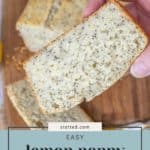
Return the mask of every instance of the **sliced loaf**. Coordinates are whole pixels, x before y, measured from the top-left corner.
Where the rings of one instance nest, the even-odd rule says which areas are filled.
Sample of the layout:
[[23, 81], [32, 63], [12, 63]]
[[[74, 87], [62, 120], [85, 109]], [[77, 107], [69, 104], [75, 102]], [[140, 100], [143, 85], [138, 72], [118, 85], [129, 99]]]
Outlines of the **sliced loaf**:
[[49, 122], [81, 122], [92, 121], [92, 120], [79, 106], [75, 107], [70, 110], [69, 111], [55, 114], [48, 115], [44, 115], [40, 110], [39, 106], [32, 93], [32, 91], [28, 83], [24, 80], [21, 80], [19, 81], [9, 85], [7, 88], [7, 92], [10, 99], [13, 105], [19, 113], [28, 126], [34, 126], [36, 127], [47, 126], [48, 121]]
[[86, 5], [87, 0], [58, 0], [29, 0], [26, 7], [20, 17], [18, 21], [17, 20], [16, 28], [20, 33], [26, 45], [31, 51], [35, 52], [39, 50], [45, 46], [50, 42], [54, 40], [60, 35], [75, 25], [80, 21], [82, 20], [82, 11], [83, 9]]
[[121, 6], [117, 2], [110, 0], [93, 15], [86, 21], [82, 23], [55, 42], [50, 45], [42, 51], [29, 59], [24, 65], [24, 68], [26, 72], [27, 79], [30, 83], [39, 102], [39, 104], [43, 111], [47, 113], [52, 112], [57, 112], [67, 110], [82, 102], [84, 100], [89, 101], [102, 93], [106, 90], [121, 78], [127, 71], [135, 59], [139, 56], [146, 46], [148, 41], [146, 36], [142, 30], [133, 20]]

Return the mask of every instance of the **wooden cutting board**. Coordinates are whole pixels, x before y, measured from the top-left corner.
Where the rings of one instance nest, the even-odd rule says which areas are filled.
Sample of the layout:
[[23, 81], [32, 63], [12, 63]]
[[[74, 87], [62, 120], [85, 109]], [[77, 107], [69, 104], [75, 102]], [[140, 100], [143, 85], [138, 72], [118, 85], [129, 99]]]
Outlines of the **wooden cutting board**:
[[[103, 121], [104, 124], [108, 126], [111, 125], [116, 125], [125, 124], [137, 121], [142, 121], [150, 119], [150, 78], [140, 79], [135, 79], [128, 75], [121, 80], [115, 85], [103, 94], [97, 97], [91, 102], [81, 105], [95, 121]], [[20, 62], [27, 57], [31, 55], [30, 53], [25, 50], [18, 50], [18, 47], [22, 47], [23, 43], [21, 39], [15, 29], [15, 24], [17, 20], [27, 1], [25, 0], [4, 0], [3, 9], [3, 33], [4, 55], [4, 63], [5, 81], [5, 85], [11, 83], [24, 77], [24, 72], [22, 68], [19, 72], [16, 69], [16, 61]], [[8, 126], [14, 125], [17, 126], [24, 126], [25, 124], [13, 107], [6, 94], [5, 99], [5, 107], [7, 114]]]

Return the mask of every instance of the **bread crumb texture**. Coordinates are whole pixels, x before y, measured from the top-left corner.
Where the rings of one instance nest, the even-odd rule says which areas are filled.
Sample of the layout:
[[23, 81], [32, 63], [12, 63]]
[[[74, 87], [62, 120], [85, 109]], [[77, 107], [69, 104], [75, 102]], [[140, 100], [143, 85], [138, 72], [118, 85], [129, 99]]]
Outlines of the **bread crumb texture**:
[[32, 54], [33, 56], [33, 53], [29, 53], [27, 48], [25, 46], [21, 45], [19, 46], [18, 46], [13, 49], [12, 48], [12, 53], [10, 54], [8, 54], [4, 57], [6, 57], [5, 60], [5, 65], [10, 66], [11, 64], [11, 66], [15, 71], [20, 72], [24, 71], [23, 68], [24, 61], [30, 57]]
[[79, 25], [59, 40], [46, 48], [40, 53], [31, 58], [24, 66], [28, 79], [30, 82], [39, 101], [39, 103], [43, 110], [47, 112], [51, 111], [56, 112], [67, 110], [82, 102], [84, 98], [89, 101], [106, 90], [124, 75], [137, 56], [142, 52], [146, 45], [147, 41], [146, 37], [137, 26], [118, 5], [110, 1], [104, 6], [94, 15], [85, 22]]
[[26, 7], [22, 14], [17, 22], [16, 28], [20, 33], [23, 39], [25, 44], [29, 49], [29, 50], [34, 52], [39, 50], [41, 49], [49, 43], [54, 40], [63, 33], [71, 28], [75, 25], [79, 23], [83, 18], [82, 15], [83, 9], [86, 5], [87, 4], [87, 0], [58, 0], [33, 0], [28, 2]]
[[27, 125], [32, 126], [42, 127], [48, 125], [48, 122], [62, 122], [60, 121], [68, 122], [87, 121], [91, 121], [90, 117], [78, 106], [66, 112], [48, 115], [43, 114], [40, 110], [38, 103], [32, 93], [32, 91], [29, 85], [25, 80], [20, 80], [22, 81], [15, 82], [15, 83], [8, 86], [7, 88], [7, 92], [10, 99], [15, 107], [18, 111], [21, 116], [27, 124]]

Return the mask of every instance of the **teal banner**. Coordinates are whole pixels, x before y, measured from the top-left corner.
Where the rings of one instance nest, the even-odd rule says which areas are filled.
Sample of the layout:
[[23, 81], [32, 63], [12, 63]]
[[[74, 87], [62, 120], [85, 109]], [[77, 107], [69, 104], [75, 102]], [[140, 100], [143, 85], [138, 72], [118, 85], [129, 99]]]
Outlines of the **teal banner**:
[[19, 130], [9, 129], [9, 133], [8, 131], [0, 131], [0, 150], [150, 150], [150, 130], [143, 130], [141, 133], [141, 130], [118, 130], [110, 131], [106, 130], [101, 132], [55, 132], [41, 131]]

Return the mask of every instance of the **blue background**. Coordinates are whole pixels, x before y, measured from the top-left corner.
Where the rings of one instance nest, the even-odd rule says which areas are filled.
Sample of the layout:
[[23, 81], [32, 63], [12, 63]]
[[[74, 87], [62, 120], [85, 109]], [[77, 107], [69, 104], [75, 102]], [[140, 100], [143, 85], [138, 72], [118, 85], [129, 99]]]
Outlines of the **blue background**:
[[[76, 150], [80, 147], [109, 147], [118, 147], [122, 148], [125, 147], [126, 149], [124, 150], [141, 150], [141, 131], [137, 130], [132, 130], [134, 131], [128, 130], [123, 130], [95, 132], [55, 132], [41, 131], [17, 130], [10, 130], [10, 148], [9, 150], [26, 150], [26, 145], [28, 144], [33, 147], [63, 147], [71, 147], [75, 150]], [[0, 150], [8, 150], [7, 143], [8, 139], [8, 132], [6, 131], [0, 131]], [[150, 150], [150, 130], [143, 130], [143, 150]], [[65, 136], [69, 134], [70, 135], [84, 135], [84, 136], [83, 140], [67, 140]]]

